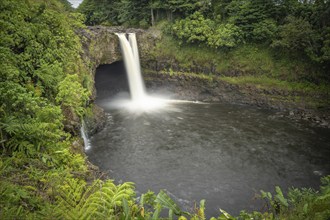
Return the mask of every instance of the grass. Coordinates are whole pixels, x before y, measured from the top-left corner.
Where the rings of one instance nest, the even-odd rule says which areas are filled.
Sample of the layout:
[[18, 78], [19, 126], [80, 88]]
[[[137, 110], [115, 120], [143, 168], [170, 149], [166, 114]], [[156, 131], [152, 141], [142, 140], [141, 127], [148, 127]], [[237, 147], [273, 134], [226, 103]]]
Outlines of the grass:
[[293, 82], [310, 80], [311, 79], [318, 80], [317, 70], [312, 68], [310, 64], [305, 62], [303, 58], [292, 59], [289, 55], [282, 52], [272, 50], [268, 47], [261, 45], [249, 44], [245, 44], [231, 50], [215, 50], [202, 45], [186, 44], [179, 45], [179, 42], [172, 37], [164, 34], [161, 40], [157, 45], [154, 51], [150, 52], [154, 58], [166, 60], [170, 63], [176, 62], [182, 70], [196, 67], [203, 67], [215, 69], [218, 74], [228, 76], [235, 72], [240, 75], [249, 75], [266, 76], [286, 81], [293, 81]]
[[171, 36], [163, 35], [161, 42], [158, 43], [154, 51], [152, 52], [155, 57], [159, 57], [166, 58], [170, 57], [175, 59], [175, 61], [179, 63], [181, 67], [186, 68], [192, 67], [197, 64], [203, 66], [209, 66], [217, 61], [218, 55], [216, 52], [205, 47], [200, 47], [197, 45], [188, 45], [190, 46], [182, 45], [180, 46], [177, 41], [175, 41]]
[[[205, 81], [211, 82], [222, 81], [227, 83], [241, 86], [242, 91], [247, 87], [253, 87], [260, 90], [273, 91], [277, 91], [281, 93], [266, 92], [262, 91], [259, 95], [266, 96], [271, 100], [275, 101], [277, 100], [283, 102], [295, 104], [304, 103], [304, 105], [308, 106], [312, 108], [321, 108], [326, 107], [330, 105], [330, 100], [323, 97], [329, 97], [330, 91], [330, 85], [324, 84], [320, 85], [316, 85], [312, 83], [304, 82], [293, 82], [285, 81], [265, 76], [254, 76], [250, 75], [246, 76], [231, 77], [223, 76], [217, 76], [210, 74], [203, 74], [186, 72], [174, 71], [171, 68], [167, 71], [160, 71], [158, 74], [168, 75], [172, 77], [174, 76], [199, 79]], [[145, 70], [144, 73], [149, 74], [153, 71]]]
[[166, 71], [160, 72], [164, 74], [169, 74], [171, 76], [182, 76], [196, 78], [204, 80], [207, 80], [211, 82], [215, 79], [217, 78], [212, 75], [202, 74], [201, 74], [185, 72], [176, 72], [171, 69], [170, 68], [169, 72], [164, 72]]
[[[161, 39], [154, 50], [150, 53], [155, 59], [162, 60], [170, 65], [160, 73], [165, 74], [198, 78], [210, 81], [223, 81], [232, 84], [244, 86], [251, 86], [255, 88], [269, 91], [276, 90], [280, 92], [279, 94], [285, 94], [286, 98], [294, 102], [299, 102], [299, 100], [309, 100], [310, 103], [315, 102], [315, 106], [326, 106], [330, 105], [330, 101], [327, 100], [330, 94], [330, 85], [325, 80], [323, 81], [318, 70], [309, 63], [305, 61], [303, 57], [293, 59], [291, 55], [283, 52], [273, 50], [263, 45], [245, 44], [230, 50], [214, 50], [202, 45], [182, 44], [169, 35], [163, 34]], [[272, 94], [265, 93], [269, 98]], [[209, 73], [204, 70], [210, 70]]]
[[220, 79], [229, 83], [233, 84], [242, 85], [246, 85], [255, 86], [256, 88], [265, 89], [276, 89], [288, 91], [294, 91], [304, 93], [315, 93], [330, 94], [330, 85], [325, 84], [317, 85], [312, 83], [306, 82], [291, 82], [277, 79], [266, 76], [257, 76], [247, 75], [249, 76], [231, 77], [220, 77]]

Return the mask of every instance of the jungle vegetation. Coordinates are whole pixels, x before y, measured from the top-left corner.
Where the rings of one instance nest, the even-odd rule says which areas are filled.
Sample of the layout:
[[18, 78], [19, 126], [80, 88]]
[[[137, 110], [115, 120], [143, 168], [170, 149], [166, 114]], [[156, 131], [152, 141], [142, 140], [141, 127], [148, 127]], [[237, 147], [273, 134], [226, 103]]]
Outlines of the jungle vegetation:
[[[286, 1], [287, 6], [280, 1], [275, 4], [278, 9], [275, 17], [267, 17], [258, 10], [254, 13], [240, 11], [247, 9], [252, 10], [252, 1], [223, 1], [211, 2], [174, 0], [170, 1], [93, 1], [85, 0], [79, 10], [81, 14], [72, 9], [66, 0], [0, 0], [0, 79], [0, 219], [159, 219], [162, 208], [168, 210], [168, 220], [176, 216], [180, 219], [204, 219], [205, 200], [201, 201], [191, 213], [183, 212], [163, 190], [156, 195], [152, 192], [148, 192], [137, 198], [134, 189], [134, 183], [129, 182], [117, 185], [111, 180], [101, 180], [90, 168], [82, 151], [79, 136], [79, 124], [71, 124], [70, 122], [80, 120], [88, 113], [92, 82], [88, 63], [82, 59], [81, 39], [76, 33], [76, 29], [85, 28], [84, 24], [96, 24], [107, 23], [147, 26], [164, 18], [174, 22], [169, 30], [179, 41], [194, 35], [189, 41], [210, 47], [235, 47], [246, 41], [261, 41], [262, 36], [274, 36], [274, 40], [268, 43], [284, 50], [289, 49], [317, 64], [319, 68], [325, 70], [329, 62], [329, 45], [327, 12], [323, 6], [329, 6], [329, 1], [304, 2]], [[260, 196], [268, 206], [267, 211], [249, 213], [242, 211], [238, 219], [328, 219], [330, 215], [330, 177], [323, 177], [320, 190], [304, 189], [290, 189], [288, 195], [284, 195], [278, 186], [273, 194], [261, 191]], [[204, 24], [220, 35], [223, 31], [229, 36], [237, 36], [233, 42], [214, 39], [199, 33], [187, 32], [190, 36], [181, 32], [198, 21]], [[300, 25], [309, 28], [301, 38], [293, 33], [287, 36], [289, 30], [300, 29]], [[229, 214], [219, 209], [219, 216], [212, 219], [235, 219]], [[264, 22], [271, 24], [280, 31], [272, 32]], [[316, 38], [304, 38], [315, 34]], [[291, 37], [299, 37], [292, 41]]]
[[330, 55], [330, 1], [326, 0], [226, 0], [145, 0], [141, 1], [131, 0], [84, 0], [77, 10], [86, 16], [86, 25], [120, 25], [142, 27], [146, 28], [159, 25], [163, 27], [163, 31], [173, 38], [179, 44], [190, 47], [207, 48], [212, 51], [240, 53], [239, 49], [248, 46], [256, 48], [265, 48], [273, 61], [292, 61], [301, 74], [293, 80], [303, 80], [318, 84], [324, 80], [329, 82]]

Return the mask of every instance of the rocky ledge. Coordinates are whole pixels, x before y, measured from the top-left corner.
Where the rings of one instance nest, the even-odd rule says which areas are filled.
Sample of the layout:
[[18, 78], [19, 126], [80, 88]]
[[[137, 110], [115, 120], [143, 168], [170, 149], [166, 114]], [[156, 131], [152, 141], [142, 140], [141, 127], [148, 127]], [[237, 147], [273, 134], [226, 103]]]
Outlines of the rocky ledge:
[[147, 87], [151, 91], [171, 91], [170, 98], [178, 99], [182, 99], [195, 101], [214, 102], [227, 102], [235, 104], [243, 104], [252, 105], [267, 109], [273, 109], [278, 110], [277, 116], [282, 117], [286, 117], [295, 120], [304, 120], [310, 122], [312, 125], [320, 127], [330, 128], [330, 108], [314, 108], [302, 101], [298, 102], [294, 100], [294, 94], [273, 89], [271, 90], [259, 89], [255, 87], [249, 86], [234, 85], [221, 80], [213, 79], [203, 79], [196, 76], [182, 75], [172, 75], [158, 72], [146, 71], [145, 78]]

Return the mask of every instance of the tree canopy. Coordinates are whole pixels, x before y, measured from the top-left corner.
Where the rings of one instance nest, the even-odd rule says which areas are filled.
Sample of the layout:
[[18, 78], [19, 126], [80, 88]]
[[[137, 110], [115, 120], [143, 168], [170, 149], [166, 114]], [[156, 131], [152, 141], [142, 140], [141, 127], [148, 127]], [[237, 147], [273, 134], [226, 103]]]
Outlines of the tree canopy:
[[164, 1], [156, 0], [146, 0], [142, 1], [130, 0], [84, 0], [78, 10], [86, 15], [86, 25], [107, 24], [147, 27], [159, 21], [165, 20], [169, 22], [171, 34], [183, 42], [201, 44], [213, 48], [226, 48], [235, 47], [245, 43], [254, 43], [267, 45], [279, 51], [290, 53], [293, 55], [308, 59], [311, 64], [319, 66], [322, 71], [327, 71], [330, 67], [330, 49], [329, 45], [330, 27], [330, 0], [313, 0], [309, 1], [295, 0], [205, 0], [168, 0]]

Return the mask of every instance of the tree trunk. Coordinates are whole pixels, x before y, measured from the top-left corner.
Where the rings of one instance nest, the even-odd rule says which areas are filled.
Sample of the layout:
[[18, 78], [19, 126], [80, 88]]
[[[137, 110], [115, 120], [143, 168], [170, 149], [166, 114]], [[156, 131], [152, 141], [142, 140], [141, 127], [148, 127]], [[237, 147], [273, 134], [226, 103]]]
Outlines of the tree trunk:
[[153, 27], [155, 24], [154, 16], [154, 12], [152, 8], [151, 9], [151, 23]]

